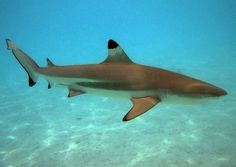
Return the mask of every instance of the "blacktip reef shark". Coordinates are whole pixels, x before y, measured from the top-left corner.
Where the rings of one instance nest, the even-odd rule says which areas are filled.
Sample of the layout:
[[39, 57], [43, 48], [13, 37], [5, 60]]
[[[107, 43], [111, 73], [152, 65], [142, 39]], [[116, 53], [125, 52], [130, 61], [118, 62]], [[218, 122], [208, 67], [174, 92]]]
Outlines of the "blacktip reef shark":
[[171, 99], [174, 101], [181, 98], [183, 102], [189, 99], [203, 99], [211, 97], [219, 97], [227, 94], [226, 91], [213, 85], [187, 76], [173, 72], [158, 68], [137, 64], [132, 61], [118, 44], [113, 40], [108, 40], [108, 56], [102, 63], [98, 64], [84, 65], [62, 66], [55, 65], [47, 58], [48, 67], [39, 67], [36, 62], [20, 49], [16, 47], [10, 39], [6, 39], [8, 49], [11, 50], [15, 57], [28, 74], [29, 80], [29, 86], [32, 87], [37, 81], [37, 77], [43, 77], [49, 82], [48, 89], [54, 84], [61, 85], [67, 87], [69, 91], [68, 97], [71, 97], [87, 93], [105, 96], [128, 98], [132, 101], [133, 106], [128, 113], [124, 116], [123, 121], [128, 121], [146, 112], [159, 103], [167, 101]]

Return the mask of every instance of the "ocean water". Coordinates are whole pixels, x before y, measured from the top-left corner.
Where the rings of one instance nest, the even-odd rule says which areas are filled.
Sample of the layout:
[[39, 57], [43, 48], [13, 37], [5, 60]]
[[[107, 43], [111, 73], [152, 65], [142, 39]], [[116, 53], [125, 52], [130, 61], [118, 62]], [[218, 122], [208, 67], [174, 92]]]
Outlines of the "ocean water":
[[[0, 0], [0, 126], [0, 167], [126, 167], [236, 167], [236, 161], [236, 27], [236, 1], [232, 0], [131, 0], [104, 0], [98, 1], [88, 0], [72, 1], [60, 0], [20, 0]], [[102, 62], [107, 57], [107, 40], [112, 39], [118, 42], [132, 60], [137, 63], [163, 68], [203, 80], [223, 88], [228, 92], [227, 96], [201, 104], [188, 105], [184, 104], [159, 104], [143, 115], [129, 122], [122, 122], [122, 118], [133, 105], [130, 100], [103, 97], [86, 94], [67, 99], [68, 89], [56, 86], [48, 90], [46, 81], [41, 78], [33, 88], [28, 87], [28, 76], [12, 55], [6, 48], [5, 38], [11, 39], [41, 66], [46, 66], [47, 56], [57, 65], [84, 64], [94, 64]]]

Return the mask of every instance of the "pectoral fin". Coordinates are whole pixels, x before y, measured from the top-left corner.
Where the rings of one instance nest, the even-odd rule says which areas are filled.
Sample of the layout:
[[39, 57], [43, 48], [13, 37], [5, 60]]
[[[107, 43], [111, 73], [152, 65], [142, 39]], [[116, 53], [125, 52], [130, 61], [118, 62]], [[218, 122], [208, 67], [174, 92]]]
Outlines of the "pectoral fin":
[[132, 98], [131, 100], [133, 104], [133, 106], [129, 112], [127, 113], [123, 119], [123, 121], [128, 121], [135, 118], [140, 115], [144, 113], [153, 107], [158, 103], [160, 102], [160, 99], [159, 98], [151, 97], [144, 97], [142, 98]]

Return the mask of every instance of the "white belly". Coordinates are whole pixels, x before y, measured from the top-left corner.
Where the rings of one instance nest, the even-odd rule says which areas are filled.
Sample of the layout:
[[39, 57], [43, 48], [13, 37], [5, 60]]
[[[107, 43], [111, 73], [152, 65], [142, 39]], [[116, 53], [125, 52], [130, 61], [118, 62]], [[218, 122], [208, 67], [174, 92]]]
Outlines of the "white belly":
[[133, 91], [125, 90], [114, 90], [102, 89], [87, 87], [85, 87], [74, 84], [75, 83], [83, 81], [89, 81], [86, 79], [79, 79], [75, 78], [73, 79], [53, 77], [47, 76], [42, 76], [50, 82], [60, 85], [72, 88], [86, 93], [91, 94], [108, 97], [117, 98], [122, 98], [129, 99], [133, 97], [145, 97], [149, 96], [156, 97], [160, 98], [162, 103], [179, 103], [190, 104], [207, 102], [209, 100], [213, 98], [213, 97], [196, 96], [190, 95], [178, 94], [174, 94], [170, 92], [166, 91], [150, 90], [147, 91], [143, 90], [137, 90]]

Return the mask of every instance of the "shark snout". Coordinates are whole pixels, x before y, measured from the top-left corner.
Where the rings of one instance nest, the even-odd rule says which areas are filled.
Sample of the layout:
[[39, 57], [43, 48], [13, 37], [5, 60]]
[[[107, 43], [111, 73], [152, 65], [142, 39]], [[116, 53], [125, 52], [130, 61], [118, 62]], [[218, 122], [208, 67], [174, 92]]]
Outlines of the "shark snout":
[[199, 94], [203, 94], [211, 96], [222, 96], [227, 95], [227, 93], [224, 89], [217, 87], [216, 86], [205, 83], [198, 83], [196, 84], [192, 84], [192, 85], [188, 87], [188, 91], [190, 91], [192, 93]]
[[224, 89], [213, 86], [206, 86], [205, 91], [206, 93], [211, 95], [214, 96], [222, 96], [227, 95], [227, 93]]
[[214, 89], [213, 87], [212, 95], [218, 96], [222, 96], [227, 95], [227, 93], [224, 89], [216, 87]]

